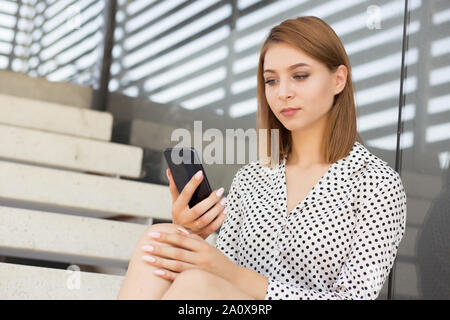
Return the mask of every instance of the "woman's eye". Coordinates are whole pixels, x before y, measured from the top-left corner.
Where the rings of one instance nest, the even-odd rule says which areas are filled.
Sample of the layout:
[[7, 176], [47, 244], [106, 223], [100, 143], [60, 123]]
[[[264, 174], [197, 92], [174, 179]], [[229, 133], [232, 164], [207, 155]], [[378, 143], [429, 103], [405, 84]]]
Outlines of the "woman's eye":
[[[298, 76], [294, 76], [294, 78], [299, 79], [304, 79], [308, 77], [310, 75], [296, 75]], [[266, 84], [272, 85], [275, 80], [269, 80], [265, 81], [265, 85]]]

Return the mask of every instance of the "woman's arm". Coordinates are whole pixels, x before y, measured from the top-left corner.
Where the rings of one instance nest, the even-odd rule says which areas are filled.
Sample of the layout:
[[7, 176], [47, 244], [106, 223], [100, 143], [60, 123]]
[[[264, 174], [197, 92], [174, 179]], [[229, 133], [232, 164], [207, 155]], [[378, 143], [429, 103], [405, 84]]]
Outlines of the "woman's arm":
[[259, 300], [264, 300], [267, 291], [269, 280], [268, 278], [250, 269], [249, 269], [236, 265], [232, 274], [232, 278], [228, 279], [231, 283], [242, 291], [255, 298]]

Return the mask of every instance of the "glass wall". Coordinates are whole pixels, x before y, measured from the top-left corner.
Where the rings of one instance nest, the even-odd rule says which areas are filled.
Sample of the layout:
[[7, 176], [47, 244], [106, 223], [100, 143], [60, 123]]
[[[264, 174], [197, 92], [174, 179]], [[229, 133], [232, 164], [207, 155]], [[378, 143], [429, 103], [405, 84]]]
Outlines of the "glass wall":
[[105, 2], [96, 0], [82, 0], [78, 1], [68, 0], [21, 0], [17, 1], [5, 0], [0, 0], [0, 69], [6, 69], [27, 74], [34, 77], [43, 77], [51, 81], [64, 81], [89, 86], [98, 87], [100, 64], [102, 56], [104, 14]]
[[450, 299], [450, 162], [450, 1], [441, 0], [439, 1], [423, 1], [419, 10], [411, 10], [408, 28], [408, 50], [405, 58], [409, 61], [405, 83], [407, 87], [405, 107], [402, 113], [403, 132], [401, 136], [401, 144], [403, 152], [401, 159], [401, 174], [407, 193], [408, 208], [407, 229], [399, 250], [395, 272], [394, 299]]

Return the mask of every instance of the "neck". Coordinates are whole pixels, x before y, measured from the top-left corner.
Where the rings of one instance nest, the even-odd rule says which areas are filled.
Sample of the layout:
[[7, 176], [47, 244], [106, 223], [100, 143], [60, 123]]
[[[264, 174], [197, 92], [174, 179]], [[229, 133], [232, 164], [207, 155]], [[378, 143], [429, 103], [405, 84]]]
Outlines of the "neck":
[[323, 160], [322, 151], [321, 147], [324, 130], [325, 120], [320, 120], [317, 124], [309, 128], [304, 128], [291, 131], [292, 143], [292, 148], [287, 160], [287, 164], [303, 168], [308, 168], [319, 165], [323, 165], [327, 164]]

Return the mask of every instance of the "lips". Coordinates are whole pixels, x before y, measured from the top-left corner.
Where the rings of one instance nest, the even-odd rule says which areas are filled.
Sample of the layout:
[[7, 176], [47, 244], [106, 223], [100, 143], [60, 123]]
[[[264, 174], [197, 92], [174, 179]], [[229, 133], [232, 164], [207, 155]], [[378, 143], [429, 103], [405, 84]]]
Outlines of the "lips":
[[280, 113], [284, 116], [290, 116], [294, 115], [297, 111], [301, 109], [302, 108], [283, 108]]
[[301, 108], [283, 108], [281, 111], [281, 113], [290, 111], [294, 110], [298, 110]]

